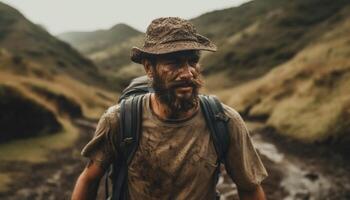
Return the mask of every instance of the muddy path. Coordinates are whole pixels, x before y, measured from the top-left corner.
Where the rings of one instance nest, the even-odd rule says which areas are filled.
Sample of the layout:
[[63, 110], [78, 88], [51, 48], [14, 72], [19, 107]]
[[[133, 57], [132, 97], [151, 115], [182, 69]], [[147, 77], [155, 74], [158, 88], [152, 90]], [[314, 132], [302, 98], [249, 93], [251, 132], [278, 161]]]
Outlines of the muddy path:
[[[261, 129], [261, 124], [251, 123], [247, 124], [252, 130], [252, 138], [262, 157], [264, 163], [269, 173], [269, 177], [263, 182], [263, 186], [268, 198], [272, 200], [321, 200], [326, 199], [335, 200], [350, 199], [350, 160], [345, 156], [331, 151], [327, 148], [314, 145], [302, 145], [279, 137], [267, 130]], [[80, 128], [80, 138], [73, 147], [62, 151], [52, 152], [48, 162], [40, 164], [32, 164], [24, 162], [15, 162], [1, 163], [0, 168], [1, 172], [6, 172], [19, 175], [12, 176], [15, 180], [8, 192], [0, 193], [0, 199], [20, 200], [24, 199], [32, 200], [69, 199], [77, 177], [84, 167], [87, 161], [80, 156], [80, 150], [92, 136], [96, 123], [84, 120], [79, 120], [74, 123]], [[222, 194], [221, 199], [226, 200], [238, 199], [237, 195], [237, 191], [234, 185], [224, 171], [218, 183], [218, 189]], [[103, 199], [104, 195], [103, 187], [100, 187], [99, 195], [99, 199]]]
[[[268, 199], [281, 200], [350, 200], [350, 156], [336, 150], [335, 146], [329, 146], [322, 144], [310, 144], [306, 145], [281, 137], [272, 130], [264, 128], [264, 124], [257, 122], [247, 122], [248, 126], [251, 131], [251, 135], [254, 143], [259, 152], [266, 167], [269, 173], [269, 177], [262, 184], [267, 195]], [[238, 199], [235, 187], [226, 174], [220, 179], [219, 189], [224, 192], [223, 197], [224, 200]]]

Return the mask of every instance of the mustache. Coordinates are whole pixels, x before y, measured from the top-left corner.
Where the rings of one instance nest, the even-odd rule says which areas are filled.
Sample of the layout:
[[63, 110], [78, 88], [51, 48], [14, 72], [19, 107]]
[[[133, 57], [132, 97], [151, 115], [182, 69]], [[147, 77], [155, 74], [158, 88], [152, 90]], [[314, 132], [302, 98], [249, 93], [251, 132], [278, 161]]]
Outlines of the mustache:
[[190, 80], [186, 80], [174, 81], [170, 82], [168, 85], [169, 88], [184, 87], [201, 87], [202, 85], [202, 81], [198, 79], [188, 79]]

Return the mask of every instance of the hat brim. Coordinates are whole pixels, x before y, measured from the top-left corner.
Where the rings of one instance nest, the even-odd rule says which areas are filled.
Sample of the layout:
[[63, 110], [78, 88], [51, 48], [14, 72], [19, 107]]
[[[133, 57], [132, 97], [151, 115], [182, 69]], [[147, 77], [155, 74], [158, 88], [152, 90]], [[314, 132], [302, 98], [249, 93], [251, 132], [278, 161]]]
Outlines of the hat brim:
[[131, 51], [131, 59], [133, 62], [141, 64], [143, 59], [145, 55], [149, 54], [158, 55], [176, 52], [180, 51], [193, 50], [202, 50], [215, 52], [217, 49], [216, 45], [215, 45], [209, 41], [208, 41], [204, 44], [200, 43], [196, 41], [177, 41], [175, 42], [160, 44], [155, 45], [149, 48], [143, 48], [133, 47]]

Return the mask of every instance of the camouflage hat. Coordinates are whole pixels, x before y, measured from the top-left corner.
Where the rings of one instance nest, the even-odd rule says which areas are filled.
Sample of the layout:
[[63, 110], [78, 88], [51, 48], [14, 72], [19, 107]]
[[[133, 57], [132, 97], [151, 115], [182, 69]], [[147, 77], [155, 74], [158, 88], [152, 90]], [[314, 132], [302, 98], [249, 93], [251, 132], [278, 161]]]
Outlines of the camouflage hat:
[[147, 29], [146, 33], [145, 42], [142, 48], [133, 47], [131, 51], [131, 60], [137, 63], [141, 63], [144, 56], [148, 54], [152, 54], [156, 55], [169, 53], [186, 50], [199, 50], [216, 51], [217, 47], [207, 38], [197, 33], [195, 27], [189, 21], [176, 17], [168, 17], [164, 18], [160, 18], [153, 20]]

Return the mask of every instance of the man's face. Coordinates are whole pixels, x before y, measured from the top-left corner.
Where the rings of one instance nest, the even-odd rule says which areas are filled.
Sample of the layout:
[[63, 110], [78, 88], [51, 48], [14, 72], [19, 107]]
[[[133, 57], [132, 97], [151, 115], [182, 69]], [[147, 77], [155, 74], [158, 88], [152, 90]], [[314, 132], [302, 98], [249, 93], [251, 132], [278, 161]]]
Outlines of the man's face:
[[174, 118], [180, 112], [187, 111], [194, 107], [198, 105], [198, 90], [202, 85], [202, 81], [200, 77], [200, 73], [199, 69], [200, 67], [198, 63], [199, 59], [199, 51], [182, 51], [174, 53], [161, 55], [156, 57], [156, 63], [153, 69], [153, 80], [152, 85], [154, 89], [156, 94], [159, 98], [161, 102], [167, 105], [172, 111]]

